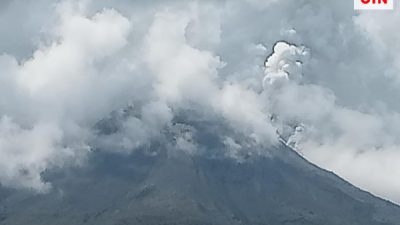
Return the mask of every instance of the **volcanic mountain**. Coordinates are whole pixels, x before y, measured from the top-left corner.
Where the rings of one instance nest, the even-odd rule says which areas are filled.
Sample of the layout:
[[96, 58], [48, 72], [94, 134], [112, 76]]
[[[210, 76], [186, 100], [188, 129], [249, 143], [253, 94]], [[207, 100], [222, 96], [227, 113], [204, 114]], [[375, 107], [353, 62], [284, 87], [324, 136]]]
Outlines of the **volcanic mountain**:
[[[91, 153], [83, 166], [46, 172], [42, 176], [54, 186], [49, 193], [40, 194], [29, 191], [14, 190], [3, 187], [0, 193], [0, 225], [70, 225], [75, 224], [112, 225], [207, 225], [350, 225], [400, 225], [400, 207], [387, 201], [378, 198], [353, 186], [339, 177], [308, 162], [282, 142], [263, 150], [269, 154], [257, 155], [248, 154], [240, 160], [227, 157], [215, 153], [223, 145], [215, 132], [221, 132], [213, 124], [189, 122], [184, 123], [196, 128], [195, 139], [205, 151], [200, 154], [179, 151], [168, 145], [173, 139], [173, 131], [165, 131], [165, 140], [156, 141], [146, 148], [129, 154], [122, 154], [96, 150]], [[103, 121], [99, 129], [110, 130], [110, 121]], [[179, 127], [183, 122], [176, 122], [174, 126]]]

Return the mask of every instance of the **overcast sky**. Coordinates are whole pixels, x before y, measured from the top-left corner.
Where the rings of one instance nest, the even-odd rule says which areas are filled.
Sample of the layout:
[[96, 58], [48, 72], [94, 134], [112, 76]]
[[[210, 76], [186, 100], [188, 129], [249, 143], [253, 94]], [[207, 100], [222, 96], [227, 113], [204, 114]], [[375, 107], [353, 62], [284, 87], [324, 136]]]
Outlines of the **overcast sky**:
[[[232, 136], [224, 136], [224, 143], [230, 150], [225, 156], [238, 161], [245, 150], [259, 154], [268, 154], [268, 148], [278, 142], [278, 134], [306, 158], [317, 165], [335, 172], [355, 185], [394, 202], [400, 203], [400, 72], [400, 34], [397, 30], [400, 24], [400, 10], [380, 12], [354, 12], [352, 1], [276, 0], [181, 1], [165, 0], [144, 1], [134, 0], [58, 0], [16, 0], [0, 2], [0, 183], [7, 187], [33, 189], [40, 192], [47, 192], [52, 186], [41, 179], [41, 172], [57, 167], [80, 165], [94, 147], [109, 151], [129, 153], [157, 137], [176, 115], [178, 111], [191, 109], [198, 112], [203, 121], [222, 120], [237, 133], [251, 140], [244, 146]], [[124, 119], [118, 132], [100, 139], [92, 129], [97, 122], [126, 107], [133, 107], [140, 115]], [[197, 151], [198, 145], [189, 132], [179, 133], [175, 147], [192, 153]], [[249, 151], [248, 143], [263, 147]]]

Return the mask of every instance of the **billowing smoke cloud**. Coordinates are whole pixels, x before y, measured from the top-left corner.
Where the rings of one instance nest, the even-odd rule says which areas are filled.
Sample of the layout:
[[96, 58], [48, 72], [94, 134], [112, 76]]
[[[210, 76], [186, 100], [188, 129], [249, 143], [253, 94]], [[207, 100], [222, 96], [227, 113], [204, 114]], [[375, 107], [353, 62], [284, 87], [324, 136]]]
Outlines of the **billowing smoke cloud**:
[[114, 54], [127, 43], [126, 37], [129, 32], [129, 21], [114, 10], [105, 10], [97, 13], [91, 17], [86, 17], [79, 14], [69, 4], [62, 4], [57, 7], [60, 21], [53, 34], [56, 39], [47, 46], [38, 48], [31, 57], [18, 62], [12, 56], [6, 55], [1, 56], [0, 63], [2, 65], [1, 128], [0, 144], [2, 176], [1, 183], [5, 185], [31, 187], [42, 191], [48, 188], [48, 184], [41, 182], [40, 174], [51, 164], [59, 164], [54, 161], [73, 155], [81, 155], [90, 148], [85, 141], [90, 135], [87, 125], [102, 118], [109, 113], [110, 109], [122, 99], [124, 93], [117, 93], [123, 90], [124, 77], [116, 77], [98, 72], [98, 66], [109, 57]]
[[61, 0], [52, 4], [45, 0], [21, 4], [16, 1], [6, 2], [0, 11], [1, 21], [15, 21], [19, 25], [0, 24], [0, 31], [7, 34], [0, 39], [0, 183], [5, 186], [47, 191], [52, 185], [42, 180], [41, 173], [52, 168], [84, 163], [85, 156], [95, 150], [129, 153], [163, 138], [163, 129], [176, 129], [175, 148], [191, 154], [200, 154], [202, 148], [196, 137], [196, 130], [189, 124], [180, 128], [171, 126], [175, 120], [185, 114], [198, 117], [199, 121], [220, 121], [230, 132], [215, 133], [227, 149], [224, 155], [239, 160], [244, 160], [246, 154], [268, 154], [268, 148], [281, 138], [311, 161], [323, 167], [334, 171], [356, 185], [394, 201], [400, 202], [398, 174], [400, 169], [395, 162], [400, 159], [399, 142], [396, 137], [400, 130], [400, 105], [397, 101], [399, 90], [399, 59], [397, 55], [399, 36], [393, 31], [398, 12], [382, 14], [354, 12], [351, 1], [318, 2], [314, 1], [256, 1], [196, 1], [192, 2], [172, 1], [83, 1]]

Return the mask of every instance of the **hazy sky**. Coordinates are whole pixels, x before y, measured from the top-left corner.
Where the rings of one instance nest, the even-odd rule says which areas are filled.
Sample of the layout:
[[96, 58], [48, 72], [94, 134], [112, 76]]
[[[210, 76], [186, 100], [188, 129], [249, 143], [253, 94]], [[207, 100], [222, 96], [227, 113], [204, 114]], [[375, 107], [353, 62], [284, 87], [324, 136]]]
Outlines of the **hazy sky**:
[[[242, 160], [243, 154], [268, 154], [268, 148], [278, 142], [278, 134], [310, 161], [322, 167], [333, 171], [356, 185], [377, 195], [400, 203], [400, 101], [400, 34], [397, 30], [400, 24], [400, 10], [380, 12], [354, 12], [352, 1], [272, 0], [183, 1], [175, 0], [134, 1], [128, 0], [58, 0], [17, 0], [0, 2], [0, 184], [16, 188], [32, 188], [40, 192], [48, 191], [52, 185], [41, 180], [41, 172], [57, 167], [74, 166], [85, 163], [85, 156], [95, 148], [123, 153], [131, 152], [159, 137], [179, 112], [195, 112], [201, 121], [223, 121], [233, 131], [231, 135], [220, 134], [229, 152], [223, 153], [234, 160]], [[97, 122], [113, 114], [122, 117], [122, 109], [132, 107], [136, 113], [120, 120], [118, 132], [100, 137], [93, 128]], [[177, 134], [175, 148], [192, 153], [198, 152], [199, 146], [188, 130]], [[234, 134], [246, 136], [247, 142], [239, 142]]]

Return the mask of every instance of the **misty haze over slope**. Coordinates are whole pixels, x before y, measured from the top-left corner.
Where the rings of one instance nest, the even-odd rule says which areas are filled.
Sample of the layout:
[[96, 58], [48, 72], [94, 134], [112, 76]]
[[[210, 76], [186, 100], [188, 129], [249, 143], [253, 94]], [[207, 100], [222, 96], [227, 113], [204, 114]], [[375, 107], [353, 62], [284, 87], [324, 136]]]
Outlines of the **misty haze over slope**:
[[[79, 189], [65, 187], [56, 182], [64, 182], [79, 186], [79, 175], [72, 173], [66, 178], [61, 175], [72, 170], [84, 170], [99, 163], [92, 160], [105, 154], [128, 159], [146, 149], [146, 157], [155, 157], [155, 164], [166, 165], [171, 161], [166, 155], [185, 158], [184, 169], [210, 174], [210, 167], [222, 172], [256, 161], [243, 176], [248, 176], [253, 170], [271, 171], [263, 178], [276, 179], [284, 186], [290, 186], [284, 176], [311, 179], [303, 188], [314, 188], [316, 198], [329, 195], [328, 200], [340, 201], [368, 213], [385, 209], [374, 218], [358, 214], [350, 223], [394, 224], [398, 210], [395, 206], [363, 193], [340, 180], [327, 186], [326, 179], [339, 179], [324, 172], [317, 172], [315, 187], [309, 173], [309, 165], [295, 166], [302, 158], [287, 161], [279, 154], [295, 155], [280, 143], [280, 138], [307, 159], [323, 168], [333, 171], [356, 186], [396, 203], [400, 203], [400, 156], [398, 135], [400, 131], [400, 75], [400, 33], [394, 32], [400, 22], [399, 11], [381, 13], [353, 11], [353, 1], [270, 0], [190, 1], [66, 0], [52, 1], [48, 0], [28, 1], [17, 0], [0, 2], [0, 132], [0, 183], [4, 190], [3, 200], [20, 203], [18, 199], [31, 199], [23, 194], [27, 191], [49, 195], [40, 201], [32, 200], [32, 209], [41, 204], [50, 209], [56, 200], [48, 197], [63, 190], [79, 193]], [[178, 118], [195, 117], [198, 124], [218, 124], [212, 134], [205, 137], [197, 135], [212, 127], [199, 127], [191, 122], [177, 123]], [[232, 186], [232, 192], [236, 192], [241, 184], [254, 184], [250, 191], [266, 188], [262, 195], [275, 192], [262, 183], [255, 185], [259, 176]], [[321, 222], [324, 215], [317, 212], [318, 206], [314, 205], [306, 208], [316, 214], [312, 218], [300, 213], [305, 222]], [[225, 203], [221, 206], [229, 211], [215, 210], [222, 220], [229, 217], [238, 203]], [[200, 185], [210, 184], [222, 187], [217, 177], [199, 178]], [[260, 212], [245, 212], [239, 219], [249, 218], [256, 223]], [[158, 188], [164, 184], [159, 176], [145, 175], [146, 179], [156, 179], [153, 184]], [[19, 216], [18, 211], [4, 209], [7, 215]], [[142, 180], [129, 183], [139, 190]], [[154, 199], [164, 198], [166, 192], [157, 192]], [[352, 220], [339, 217], [330, 224]], [[153, 171], [151, 159], [144, 171]], [[326, 190], [326, 186], [332, 187], [339, 197]], [[174, 149], [168, 155], [158, 149]], [[90, 186], [96, 181], [89, 179], [83, 183]], [[281, 193], [294, 193], [300, 186]], [[193, 163], [192, 158], [201, 160], [200, 164]], [[170, 188], [178, 188], [178, 184], [172, 182]], [[383, 220], [386, 209], [388, 221]], [[175, 170], [166, 166], [166, 172]], [[341, 214], [332, 210], [332, 216]], [[285, 161], [282, 172], [280, 162]], [[194, 190], [186, 195], [193, 197]], [[278, 148], [286, 153], [276, 153]]]

